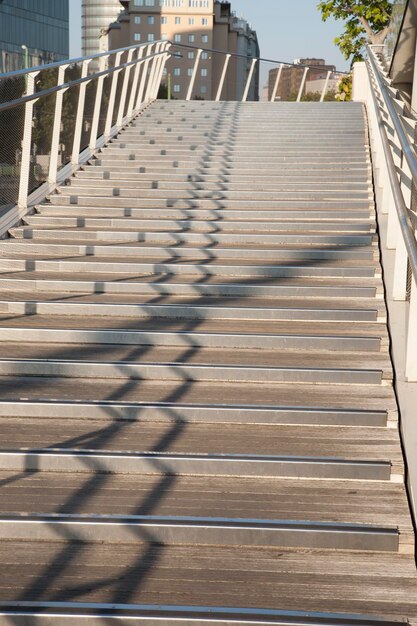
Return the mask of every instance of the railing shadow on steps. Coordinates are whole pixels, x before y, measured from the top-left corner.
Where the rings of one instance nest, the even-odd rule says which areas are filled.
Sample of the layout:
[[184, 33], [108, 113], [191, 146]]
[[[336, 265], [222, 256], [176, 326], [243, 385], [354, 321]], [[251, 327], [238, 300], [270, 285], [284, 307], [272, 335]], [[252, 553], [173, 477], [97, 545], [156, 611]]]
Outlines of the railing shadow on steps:
[[[76, 588], [68, 589], [59, 596], [60, 600], [83, 596], [104, 586], [114, 586], [112, 601], [119, 602], [121, 595], [126, 603], [138, 589], [151, 570], [161, 557], [164, 547], [154, 542], [152, 537], [149, 533], [143, 539], [150, 543], [144, 554], [140, 555], [130, 568], [126, 570], [122, 580], [116, 579], [101, 580], [94, 588], [91, 584], [86, 588], [82, 586]], [[83, 543], [77, 543], [77, 534], [70, 535], [66, 531], [61, 539], [69, 539], [75, 542], [58, 554], [53, 562], [49, 563], [43, 574], [35, 579], [32, 586], [22, 592], [21, 600], [42, 599], [53, 578], [57, 578], [74, 560], [83, 548]], [[120, 417], [109, 405], [108, 410], [111, 423], [104, 428], [92, 431], [82, 436], [63, 442], [55, 442], [49, 447], [69, 447], [79, 445], [102, 447], [121, 432], [129, 423], [120, 421]], [[60, 506], [59, 512], [73, 511], [103, 486], [108, 479], [108, 475], [99, 471], [102, 469], [98, 463], [93, 469], [97, 470], [95, 474], [87, 479], [81, 489]], [[160, 43], [161, 47], [159, 51], [152, 52], [144, 47], [135, 48], [138, 52], [142, 50], [144, 54], [138, 61], [114, 67], [95, 74], [95, 80], [117, 75], [117, 67], [121, 71], [139, 67], [149, 61], [156, 69], [159, 58], [160, 62], [159, 73], [163, 68], [163, 60], [167, 57], [168, 44]], [[135, 511], [136, 515], [150, 514], [155, 506], [173, 486], [176, 476], [168, 475], [163, 477], [143, 502], [138, 503]], [[159, 451], [166, 450], [183, 433], [188, 424], [175, 409], [170, 409], [171, 423], [154, 447]], [[85, 155], [67, 169], [58, 174], [54, 164], [49, 184], [56, 184], [68, 177], [70, 171], [74, 172], [73, 165], [78, 166], [89, 159], [95, 151], [105, 145], [104, 139], [101, 145], [96, 136]], [[162, 401], [169, 403], [179, 402], [189, 390], [193, 383], [185, 371], [184, 376], [173, 391], [168, 392]], [[109, 402], [123, 401], [128, 395], [132, 385], [139, 389], [141, 381], [127, 381], [105, 399]], [[189, 361], [201, 348], [190, 340], [180, 358], [184, 362]], [[180, 330], [191, 332], [197, 330], [201, 320], [185, 321]], [[21, 182], [22, 200], [21, 209], [27, 210], [27, 191], [25, 179]], [[245, 280], [245, 284], [264, 284], [268, 282], [265, 278]], [[32, 107], [38, 94], [34, 93], [25, 102], [25, 106]], [[209, 280], [209, 276], [202, 276], [196, 283], [196, 294], [199, 285]], [[132, 115], [136, 114], [142, 105], [146, 105], [148, 101], [145, 97], [136, 109], [131, 111]], [[144, 346], [137, 351], [137, 356], [142, 356], [151, 348]], [[28, 76], [28, 91], [33, 88], [35, 77]], [[121, 128], [112, 126], [110, 130], [111, 136], [115, 136]], [[96, 115], [92, 129], [98, 128], [98, 119]], [[149, 90], [149, 102], [155, 95], [155, 91]], [[169, 278], [161, 276], [158, 282], [162, 283]], [[77, 85], [87, 84], [86, 76], [84, 81], [80, 80]], [[107, 118], [111, 125], [113, 119], [109, 112]], [[229, 295], [226, 301], [230, 304], [233, 300]], [[62, 82], [61, 91], [67, 88]], [[124, 112], [121, 103], [118, 110]], [[284, 283], [286, 279], [280, 279], [280, 284]], [[220, 302], [221, 298], [216, 298], [216, 303]], [[158, 83], [155, 77], [155, 90]], [[25, 130], [29, 126], [25, 121]], [[39, 378], [35, 383], [39, 386]], [[122, 122], [127, 123], [123, 116]], [[219, 202], [214, 196], [213, 201]], [[158, 299], [165, 296], [157, 295]], [[167, 46], [162, 50], [162, 44]], [[148, 85], [154, 84], [149, 80]], [[60, 93], [58, 87], [55, 92]], [[146, 78], [142, 84], [146, 84]], [[161, 473], [165, 470], [161, 467]]]

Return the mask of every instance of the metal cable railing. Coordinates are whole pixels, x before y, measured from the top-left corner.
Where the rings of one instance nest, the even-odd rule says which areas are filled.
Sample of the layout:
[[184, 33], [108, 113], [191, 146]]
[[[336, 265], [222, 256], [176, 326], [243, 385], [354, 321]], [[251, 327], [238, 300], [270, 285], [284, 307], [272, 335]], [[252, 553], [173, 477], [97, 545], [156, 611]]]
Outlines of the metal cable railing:
[[[3, 193], [0, 185], [0, 206], [16, 205], [20, 212], [27, 210], [30, 193], [42, 186], [42, 191], [35, 195], [34, 202], [38, 201], [40, 195], [45, 196], [57, 183], [61, 182], [105, 144], [146, 105], [157, 97], [166, 62], [169, 57], [170, 42], [158, 41], [150, 43], [132, 46], [76, 59], [67, 60], [0, 75], [0, 146], [7, 143], [7, 135], [18, 129], [20, 133], [14, 151], [4, 156], [0, 147], [0, 164], [14, 162], [14, 178], [18, 180], [18, 185], [9, 185], [9, 189], [16, 189], [16, 197]], [[19, 119], [19, 124], [14, 130], [7, 127], [7, 119], [14, 110]], [[20, 86], [22, 90], [16, 90], [14, 86]]]

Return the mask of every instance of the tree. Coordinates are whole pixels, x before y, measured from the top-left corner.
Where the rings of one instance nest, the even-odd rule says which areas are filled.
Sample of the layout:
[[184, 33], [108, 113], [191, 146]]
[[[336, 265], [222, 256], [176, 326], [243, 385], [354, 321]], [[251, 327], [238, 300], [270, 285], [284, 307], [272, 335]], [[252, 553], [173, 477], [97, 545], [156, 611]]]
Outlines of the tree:
[[318, 5], [324, 22], [331, 17], [337, 20], [345, 20], [345, 29], [341, 36], [335, 39], [335, 42], [347, 60], [351, 58], [353, 62], [362, 59], [361, 50], [366, 43], [375, 44], [382, 44], [387, 36], [392, 10], [392, 0], [321, 0]]

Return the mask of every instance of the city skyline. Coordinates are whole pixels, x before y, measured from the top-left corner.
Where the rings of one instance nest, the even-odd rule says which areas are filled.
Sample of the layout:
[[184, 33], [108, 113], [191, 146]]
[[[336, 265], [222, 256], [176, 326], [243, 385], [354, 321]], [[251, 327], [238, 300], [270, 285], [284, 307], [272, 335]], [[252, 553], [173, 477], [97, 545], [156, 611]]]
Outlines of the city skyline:
[[[333, 20], [323, 23], [318, 9], [316, 0], [299, 0], [292, 5], [282, 0], [261, 0], [255, 4], [253, 0], [233, 0], [232, 8], [238, 16], [242, 16], [250, 22], [257, 32], [261, 50], [261, 57], [290, 62], [295, 58], [312, 56], [325, 59], [329, 63], [334, 64], [340, 70], [349, 69], [349, 63], [343, 57], [333, 42], [334, 38], [342, 31], [342, 24]], [[76, 57], [81, 56], [81, 0], [70, 0], [70, 57]], [[297, 22], [297, 28], [290, 31], [287, 26]]]

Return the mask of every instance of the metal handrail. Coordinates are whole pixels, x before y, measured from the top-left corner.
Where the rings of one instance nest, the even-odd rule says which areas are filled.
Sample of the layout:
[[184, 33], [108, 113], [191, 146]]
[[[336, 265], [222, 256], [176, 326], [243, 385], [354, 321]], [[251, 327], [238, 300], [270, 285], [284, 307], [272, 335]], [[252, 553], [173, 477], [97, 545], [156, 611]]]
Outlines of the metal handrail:
[[5, 73], [0, 73], [0, 80], [10, 78], [24, 76], [32, 72], [38, 72], [46, 70], [58, 68], [64, 65], [73, 65], [81, 63], [88, 60], [93, 60], [114, 54], [126, 52], [142, 47], [146, 46], [150, 43], [156, 44], [161, 43], [166, 43], [166, 40], [157, 40], [159, 41], [136, 44], [129, 46], [82, 57], [70, 58], [50, 63]]
[[405, 156], [414, 181], [417, 185], [417, 157], [414, 149], [410, 144], [408, 140], [401, 121], [393, 104], [387, 88], [373, 57], [372, 51], [368, 49], [368, 60], [374, 73], [376, 80], [393, 123], [394, 127], [399, 139], [404, 155]]
[[[417, 283], [417, 241], [415, 235], [414, 227], [410, 217], [410, 213], [403, 196], [387, 134], [386, 126], [382, 117], [380, 109], [374, 89], [371, 88], [371, 94], [374, 104], [379, 128], [390, 182], [401, 231], [407, 251], [411, 270], [414, 278]], [[417, 159], [414, 150], [408, 140], [400, 119], [396, 110], [392, 102], [374, 59], [372, 51], [368, 47], [368, 62], [382, 95], [396, 132], [404, 155], [410, 170], [413, 182], [417, 185]]]
[[[81, 84], [90, 82], [95, 79], [109, 75], [135, 65], [139, 62], [141, 63], [166, 54], [166, 51], [160, 51], [144, 57], [140, 59], [124, 63], [87, 76], [83, 78], [76, 79], [32, 94], [23, 96], [20, 98], [0, 104], [0, 112], [20, 106], [28, 102], [39, 100], [39, 99]], [[100, 55], [95, 55], [92, 57], [86, 57], [84, 61], [100, 56], [108, 56], [118, 51], [113, 51]], [[35, 74], [39, 73], [39, 68], [44, 71], [47, 66], [39, 66], [37, 69], [31, 68], [29, 72]], [[55, 67], [69, 66], [71, 64], [67, 61]], [[0, 75], [0, 77], [5, 76], [9, 77], [11, 75]], [[122, 51], [128, 50], [133, 48], [126, 48]], [[142, 44], [142, 46], [147, 47], [147, 44]], [[17, 76], [14, 72], [13, 77]], [[138, 48], [135, 45], [133, 49]]]
[[[307, 68], [312, 69], [323, 70], [323, 66], [299, 64], [278, 60], [271, 59], [260, 57], [249, 57], [243, 54], [229, 52], [217, 49], [200, 47], [183, 44], [170, 41], [173, 48], [183, 48], [195, 50], [201, 50], [204, 52], [209, 52], [215, 54], [229, 55], [236, 58], [242, 58], [248, 60], [254, 59], [258, 62], [264, 62], [289, 67], [293, 67], [302, 69]], [[350, 72], [346, 71], [340, 71], [336, 69], [334, 72], [340, 74], [350, 75]]]
[[[25, 77], [26, 88], [23, 96], [0, 104], [0, 112], [23, 106], [24, 112], [20, 175], [17, 208], [24, 213], [29, 205], [29, 187], [34, 103], [42, 101], [52, 94], [56, 94], [52, 131], [51, 147], [49, 153], [49, 172], [47, 177], [45, 194], [49, 193], [55, 186], [87, 160], [116, 134], [145, 106], [157, 97], [166, 61], [170, 56], [170, 42], [160, 40], [117, 49], [77, 59], [63, 61], [0, 75], [4, 79], [13, 79]], [[72, 143], [71, 162], [58, 172], [59, 152], [64, 93], [69, 89], [77, 87], [77, 108], [74, 123], [74, 131]], [[86, 92], [87, 85], [94, 81], [97, 86], [93, 104], [90, 135], [88, 147], [81, 150], [82, 129], [85, 114]], [[55, 85], [36, 91], [36, 79], [39, 74], [54, 68], [58, 68]], [[111, 87], [105, 111], [104, 129], [99, 131], [99, 120], [102, 113], [104, 80], [111, 76]], [[72, 80], [65, 80], [65, 72], [77, 63], [81, 65], [81, 76]], [[99, 59], [99, 67], [89, 74], [88, 69], [91, 61]], [[122, 57], [126, 52], [125, 62], [121, 62]], [[108, 63], [110, 57], [114, 57], [114, 62]], [[119, 76], [122, 76], [122, 82], [118, 86]], [[120, 86], [119, 98], [116, 97]]]

